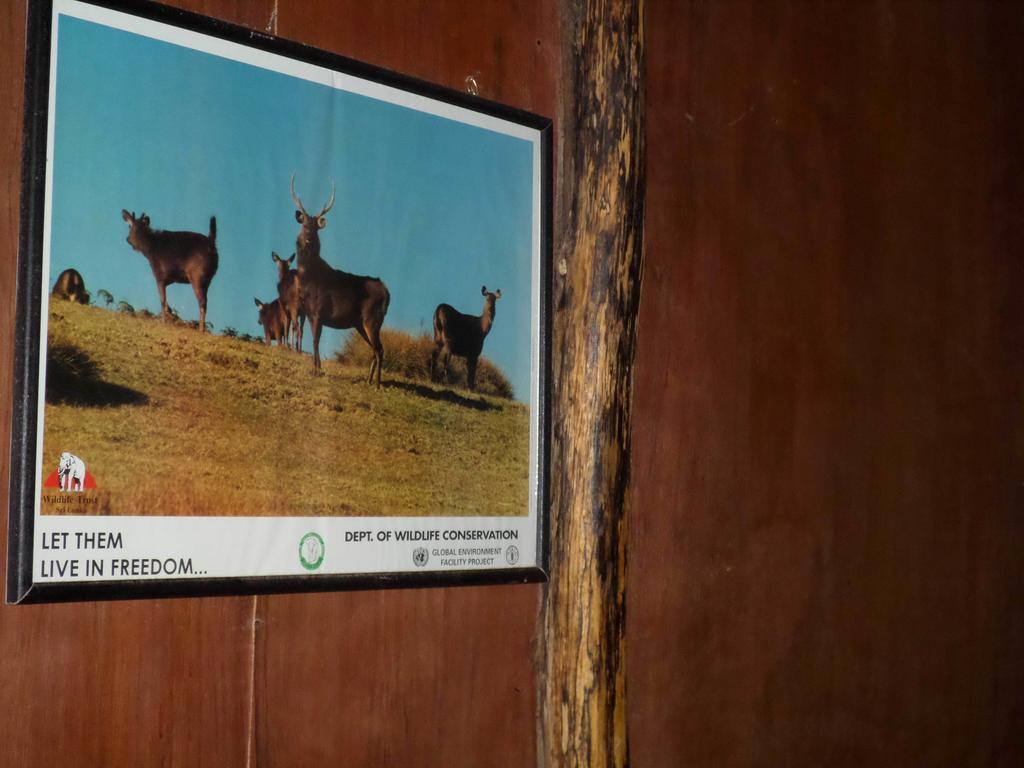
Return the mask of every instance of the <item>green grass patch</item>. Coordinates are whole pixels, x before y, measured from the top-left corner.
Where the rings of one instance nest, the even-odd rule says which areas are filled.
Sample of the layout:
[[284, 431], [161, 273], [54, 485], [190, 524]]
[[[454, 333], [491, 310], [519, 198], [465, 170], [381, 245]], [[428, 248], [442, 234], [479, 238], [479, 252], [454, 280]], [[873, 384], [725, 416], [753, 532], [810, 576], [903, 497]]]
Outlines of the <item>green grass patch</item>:
[[44, 474], [56, 466], [59, 453], [70, 450], [83, 458], [98, 482], [102, 513], [138, 515], [517, 515], [527, 514], [529, 407], [492, 394], [457, 391], [403, 373], [385, 360], [383, 389], [364, 384], [369, 359], [348, 364], [325, 359], [323, 376], [313, 376], [311, 356], [222, 335], [202, 334], [183, 325], [129, 313], [63, 303], [50, 316], [47, 398], [44, 437]]

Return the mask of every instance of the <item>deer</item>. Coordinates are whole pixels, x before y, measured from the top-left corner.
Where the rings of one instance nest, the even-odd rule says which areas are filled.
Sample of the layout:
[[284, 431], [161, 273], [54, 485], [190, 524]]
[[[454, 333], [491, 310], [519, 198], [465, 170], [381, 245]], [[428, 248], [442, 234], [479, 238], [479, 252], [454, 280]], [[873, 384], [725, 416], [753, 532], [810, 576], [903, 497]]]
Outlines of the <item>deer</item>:
[[84, 280], [79, 272], [72, 267], [63, 271], [58, 277], [51, 294], [54, 297], [86, 305], [90, 303], [90, 293], [86, 290]]
[[291, 181], [291, 196], [296, 206], [295, 217], [301, 228], [296, 240], [297, 272], [301, 286], [302, 308], [310, 324], [313, 340], [313, 374], [322, 374], [319, 346], [320, 337], [324, 327], [339, 329], [354, 328], [371, 348], [373, 354], [367, 382], [372, 383], [375, 375], [377, 387], [381, 387], [381, 372], [383, 353], [380, 332], [390, 301], [389, 290], [379, 278], [351, 274], [334, 268], [321, 258], [319, 231], [327, 226], [326, 214], [334, 205], [337, 190], [333, 185], [330, 199], [315, 216], [309, 215], [295, 191], [295, 177], [293, 173]]
[[276, 252], [272, 252], [272, 258], [278, 269], [278, 294], [281, 305], [286, 315], [296, 351], [301, 351], [303, 330], [305, 319], [302, 304], [301, 286], [297, 270], [289, 268], [296, 258], [294, 253], [286, 260], [281, 258]]
[[442, 303], [434, 311], [433, 321], [435, 346], [432, 352], [430, 366], [431, 381], [436, 380], [435, 374], [438, 358], [443, 355], [443, 368], [446, 382], [449, 381], [448, 363], [452, 355], [465, 358], [467, 367], [467, 384], [470, 391], [475, 391], [477, 366], [484, 342], [493, 325], [495, 314], [495, 303], [501, 296], [501, 289], [488, 293], [486, 286], [482, 286], [481, 293], [484, 298], [483, 313], [479, 316], [463, 314], [449, 305]]
[[264, 303], [254, 296], [254, 301], [259, 313], [258, 322], [264, 329], [265, 342], [269, 347], [273, 341], [277, 342], [278, 346], [287, 345], [288, 341], [289, 324], [287, 314], [279, 299], [276, 299], [269, 303]]
[[206, 332], [207, 292], [218, 267], [218, 254], [215, 243], [216, 235], [216, 217], [211, 216], [208, 235], [187, 231], [168, 231], [151, 229], [149, 216], [143, 213], [136, 218], [135, 213], [122, 209], [122, 217], [129, 225], [127, 241], [133, 249], [143, 254], [149, 262], [159, 291], [162, 316], [166, 319], [170, 317], [166, 297], [166, 285], [177, 283], [191, 284], [199, 306], [199, 331]]

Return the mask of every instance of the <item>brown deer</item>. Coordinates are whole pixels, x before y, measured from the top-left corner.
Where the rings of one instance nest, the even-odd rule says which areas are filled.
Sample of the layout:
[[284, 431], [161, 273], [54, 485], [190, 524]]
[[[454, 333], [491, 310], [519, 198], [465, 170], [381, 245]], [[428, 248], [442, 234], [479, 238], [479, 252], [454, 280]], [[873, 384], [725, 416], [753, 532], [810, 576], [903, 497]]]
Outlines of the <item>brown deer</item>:
[[264, 327], [265, 342], [269, 347], [273, 341], [277, 342], [278, 346], [287, 345], [289, 326], [287, 315], [279, 299], [274, 300], [268, 304], [264, 304], [258, 298], [254, 298], [259, 314], [258, 323]]
[[333, 207], [336, 191], [333, 187], [330, 199], [315, 216], [309, 215], [296, 193], [293, 174], [291, 181], [291, 195], [296, 206], [295, 219], [301, 226], [297, 239], [296, 250], [303, 309], [309, 321], [313, 338], [314, 372], [320, 372], [319, 340], [324, 326], [339, 329], [354, 328], [374, 352], [367, 382], [372, 382], [375, 374], [378, 388], [380, 387], [383, 353], [380, 332], [390, 301], [389, 290], [379, 278], [355, 275], [332, 268], [320, 255], [319, 230], [326, 226], [325, 214]]
[[281, 259], [276, 252], [272, 252], [272, 258], [278, 269], [278, 280], [277, 284], [279, 299], [286, 315], [296, 351], [301, 351], [303, 330], [305, 315], [302, 308], [302, 300], [300, 284], [297, 270], [289, 269], [296, 257], [295, 253], [287, 260]]
[[162, 316], [166, 318], [170, 315], [166, 298], [166, 285], [176, 283], [186, 283], [192, 285], [199, 307], [199, 328], [202, 333], [206, 330], [207, 293], [218, 266], [218, 255], [215, 243], [216, 235], [216, 217], [211, 217], [208, 235], [186, 231], [167, 231], [151, 229], [149, 216], [143, 213], [138, 217], [126, 210], [122, 210], [122, 217], [129, 225], [128, 243], [148, 259], [160, 294]]
[[449, 379], [448, 365], [451, 355], [465, 357], [467, 367], [467, 384], [471, 392], [475, 390], [478, 359], [482, 351], [484, 341], [493, 324], [495, 313], [495, 301], [501, 297], [501, 289], [488, 293], [486, 286], [482, 286], [481, 293], [485, 298], [482, 316], [474, 316], [461, 313], [448, 304], [441, 304], [436, 308], [433, 319], [435, 347], [431, 355], [430, 370], [431, 380], [435, 380], [435, 371], [438, 357], [443, 354], [443, 367], [446, 383]]
[[71, 268], [63, 271], [58, 277], [51, 294], [54, 297], [82, 304], [90, 304], [90, 294], [85, 288], [84, 280], [77, 270]]

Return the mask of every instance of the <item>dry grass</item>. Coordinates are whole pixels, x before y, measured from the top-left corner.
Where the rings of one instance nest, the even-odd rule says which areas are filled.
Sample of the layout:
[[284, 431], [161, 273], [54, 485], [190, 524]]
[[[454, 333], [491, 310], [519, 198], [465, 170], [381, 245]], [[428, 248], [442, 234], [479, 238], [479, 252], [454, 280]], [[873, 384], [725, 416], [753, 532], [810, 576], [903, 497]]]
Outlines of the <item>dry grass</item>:
[[[362, 383], [366, 368], [324, 361], [325, 376], [312, 377], [310, 356], [229, 337], [200, 333], [172, 323], [90, 307], [63, 304], [50, 318], [51, 362], [44, 437], [44, 468], [55, 467], [58, 455], [66, 449], [81, 455], [98, 481], [102, 513], [138, 515], [526, 515], [528, 494], [528, 406], [490, 396], [461, 394], [397, 374], [385, 363], [385, 387], [380, 390]], [[51, 361], [59, 357], [69, 362], [61, 371]]]
[[[404, 332], [390, 329], [382, 329], [381, 340], [384, 350], [383, 371], [396, 373], [408, 379], [430, 382], [430, 360], [434, 345], [432, 337], [426, 334], [414, 336]], [[477, 363], [477, 392], [510, 400], [514, 398], [512, 385], [496, 365], [483, 356]], [[354, 331], [348, 337], [341, 350], [336, 354], [335, 359], [344, 365], [368, 369], [372, 358], [370, 347]], [[466, 389], [467, 385], [467, 369], [463, 358], [452, 357], [449, 368], [449, 386]]]

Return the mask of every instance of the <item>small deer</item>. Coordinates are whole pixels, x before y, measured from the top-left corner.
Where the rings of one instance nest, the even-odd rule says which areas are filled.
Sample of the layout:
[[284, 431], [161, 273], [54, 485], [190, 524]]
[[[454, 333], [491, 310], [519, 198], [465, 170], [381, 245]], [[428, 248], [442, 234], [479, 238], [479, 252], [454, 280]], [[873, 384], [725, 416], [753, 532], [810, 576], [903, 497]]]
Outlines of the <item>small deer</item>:
[[258, 323], [264, 327], [265, 342], [269, 347], [273, 341], [277, 342], [278, 346], [287, 345], [289, 326], [287, 315], [279, 299], [274, 300], [268, 304], [261, 302], [258, 298], [254, 298], [259, 314]]
[[443, 355], [443, 367], [446, 383], [449, 379], [448, 364], [452, 355], [465, 358], [467, 367], [467, 384], [471, 392], [475, 390], [478, 359], [482, 351], [484, 340], [491, 329], [494, 321], [496, 300], [501, 297], [501, 289], [489, 293], [484, 285], [480, 292], [485, 298], [483, 312], [479, 317], [461, 313], [448, 304], [440, 304], [435, 310], [433, 319], [435, 348], [432, 352], [430, 366], [430, 380], [435, 380], [436, 365], [439, 357]]
[[339, 329], [354, 328], [374, 352], [367, 381], [372, 383], [375, 373], [378, 389], [381, 383], [381, 370], [383, 359], [383, 348], [380, 337], [380, 330], [390, 302], [390, 294], [384, 283], [378, 278], [351, 274], [333, 268], [320, 257], [319, 230], [326, 226], [325, 214], [334, 206], [335, 188], [329, 200], [315, 216], [308, 215], [295, 191], [294, 173], [291, 180], [291, 195], [296, 206], [295, 217], [300, 226], [296, 247], [303, 310], [309, 320], [313, 337], [314, 372], [320, 372], [319, 340], [324, 326]]
[[58, 277], [51, 294], [54, 297], [82, 304], [90, 304], [90, 294], [85, 288], [84, 280], [78, 271], [72, 268], [63, 271]]
[[163, 318], [169, 317], [166, 295], [166, 285], [176, 283], [186, 283], [192, 285], [199, 307], [199, 331], [206, 332], [207, 293], [218, 266], [218, 255], [215, 243], [216, 235], [216, 218], [211, 216], [208, 235], [186, 231], [167, 231], [151, 229], [149, 216], [143, 212], [137, 219], [133, 212], [122, 210], [122, 217], [129, 225], [127, 241], [134, 249], [142, 253], [149, 261], [159, 292]]
[[295, 351], [301, 351], [303, 330], [305, 317], [302, 307], [301, 285], [297, 270], [289, 268], [296, 258], [294, 252], [288, 260], [281, 259], [276, 252], [272, 252], [272, 258], [278, 269], [278, 291], [279, 299], [288, 319], [289, 326], [294, 342]]

